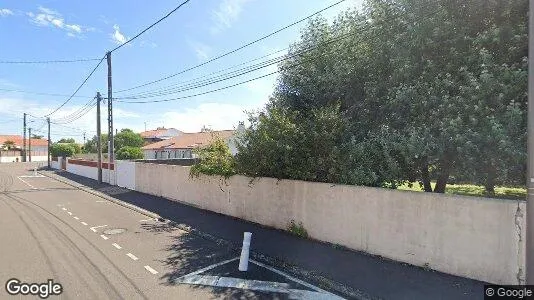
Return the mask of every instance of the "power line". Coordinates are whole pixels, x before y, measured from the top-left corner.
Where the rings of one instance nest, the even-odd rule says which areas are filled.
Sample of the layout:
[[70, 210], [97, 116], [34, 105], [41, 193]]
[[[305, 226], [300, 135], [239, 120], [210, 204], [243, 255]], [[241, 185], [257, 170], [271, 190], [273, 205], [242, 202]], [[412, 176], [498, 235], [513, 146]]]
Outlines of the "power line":
[[[280, 70], [276, 70], [278, 71], [273, 72], [244, 81], [231, 85], [219, 88], [201, 93], [179, 97], [167, 99], [155, 100], [133, 101], [116, 100], [117, 102], [137, 104], [150, 103], [168, 102], [173, 101], [189, 98], [195, 97], [207, 94], [216, 92], [237, 86], [269, 76], [273, 75], [280, 72]], [[287, 68], [291, 68], [302, 64], [304, 62], [300, 62], [287, 67]], [[443, 42], [449, 42], [455, 39], [451, 39], [442, 41]], [[351, 35], [356, 33], [348, 34], [346, 35]], [[422, 17], [417, 19], [423, 19]], [[365, 22], [364, 20], [364, 24], [368, 24]], [[376, 35], [374, 38], [377, 39]], [[435, 14], [436, 12], [431, 13]], [[427, 17], [429, 16], [425, 16], [425, 18]], [[370, 39], [373, 40], [375, 39]], [[322, 55], [325, 53], [321, 54]]]
[[190, 1], [191, 0], [186, 0], [179, 5], [168, 13], [163, 17], [143, 30], [135, 36], [124, 43], [116, 47], [109, 52], [113, 52], [134, 40], [159, 23], [168, 17], [179, 9], [184, 5]]
[[98, 63], [95, 67], [85, 79], [78, 87], [72, 95], [64, 102], [57, 108], [50, 113], [44, 116], [47, 117], [48, 117], [56, 112], [60, 109], [72, 99], [76, 94], [85, 84], [88, 80], [98, 68], [101, 64], [102, 62], [105, 58], [105, 56], [101, 58]]
[[[47, 96], [60, 97], [68, 97], [71, 95], [62, 94], [50, 93], [42, 92], [28, 91], [22, 90], [8, 89], [0, 88], [0, 91], [11, 92], [21, 93], [30, 94]], [[76, 95], [72, 97], [75, 98], [73, 97], [79, 98], [92, 98], [92, 96], [86, 96]]]
[[67, 63], [72, 63], [83, 62], [96, 61], [100, 59], [98, 58], [86, 58], [88, 59], [83, 59], [63, 60], [45, 60], [29, 61], [17, 60], [13, 61], [7, 60], [0, 60], [0, 64], [46, 64]]
[[[204, 78], [217, 74], [222, 73], [229, 70], [234, 69], [240, 66], [245, 65], [250, 63], [273, 55], [290, 49], [290, 47], [286, 47], [286, 48], [278, 50], [262, 56], [234, 65], [224, 69], [207, 74], [199, 77], [184, 81], [179, 82], [163, 87], [151, 90], [144, 91], [134, 95], [142, 95], [162, 91], [168, 91], [175, 89], [172, 87], [183, 86], [187, 83], [194, 82], [198, 82], [198, 80]], [[246, 67], [249, 68], [253, 66], [253, 65]], [[239, 70], [246, 69], [244, 68]], [[127, 97], [132, 95], [128, 95]]]
[[137, 99], [158, 97], [190, 90], [214, 84], [244, 75], [279, 63], [295, 57], [303, 55], [320, 47], [322, 47], [332, 43], [338, 42], [348, 37], [353, 36], [357, 32], [351, 32], [331, 39], [320, 44], [289, 55], [285, 55], [267, 60], [267, 61], [231, 72], [224, 75], [217, 76], [203, 81], [198, 81], [194, 84], [183, 85], [181, 89], [176, 88], [165, 91], [141, 94], [137, 96], [128, 96], [116, 98], [114, 99]]
[[118, 93], [135, 89], [163, 81], [184, 73], [195, 69], [205, 65], [219, 59], [234, 53], [270, 37], [280, 32], [298, 24], [335, 6], [347, 0], [341, 0], [306, 17], [294, 22], [271, 33], [261, 37], [255, 40], [223, 54], [216, 57], [205, 62], [184, 70], [153, 81], [149, 82], [136, 86], [126, 89], [115, 91]]

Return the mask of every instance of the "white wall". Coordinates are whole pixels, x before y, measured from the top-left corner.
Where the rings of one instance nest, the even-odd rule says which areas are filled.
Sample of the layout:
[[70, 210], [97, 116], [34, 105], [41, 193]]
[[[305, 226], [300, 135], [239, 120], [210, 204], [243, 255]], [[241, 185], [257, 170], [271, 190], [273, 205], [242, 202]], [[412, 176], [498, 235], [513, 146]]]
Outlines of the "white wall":
[[144, 153], [144, 159], [155, 159], [155, 150], [145, 150], [143, 151]]
[[131, 190], [135, 190], [136, 186], [135, 185], [135, 173], [136, 169], [135, 166], [135, 162], [127, 161], [116, 161], [115, 163], [117, 174], [117, 185], [121, 187], [127, 188]]
[[59, 159], [61, 158], [58, 158], [58, 161], [55, 161], [51, 160], [51, 168], [56, 169], [60, 169], [61, 167]]
[[190, 179], [188, 167], [140, 163], [136, 163], [136, 189], [142, 192], [182, 201], [201, 208], [281, 229], [287, 229], [290, 221], [301, 222], [312, 238], [345, 246], [357, 250], [420, 266], [425, 266], [447, 273], [499, 284], [518, 284], [524, 277], [525, 201], [518, 201], [403, 191], [375, 188], [264, 178], [257, 179], [251, 184], [251, 179], [243, 176], [233, 176], [225, 182], [217, 177], [203, 176], [199, 179]]
[[[66, 170], [67, 172], [71, 173], [96, 180], [98, 180], [98, 168], [94, 167], [78, 165], [77, 164], [69, 163], [69, 159], [67, 157], [67, 161]], [[102, 181], [107, 183], [114, 184], [116, 183], [115, 176], [115, 171], [113, 170], [109, 171], [108, 169], [102, 169]], [[111, 177], [111, 182], [109, 181]]]

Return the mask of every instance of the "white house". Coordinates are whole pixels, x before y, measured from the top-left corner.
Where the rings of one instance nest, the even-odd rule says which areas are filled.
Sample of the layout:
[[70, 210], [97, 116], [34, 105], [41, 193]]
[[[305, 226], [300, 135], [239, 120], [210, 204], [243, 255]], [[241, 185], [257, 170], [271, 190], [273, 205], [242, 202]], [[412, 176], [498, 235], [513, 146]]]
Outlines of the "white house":
[[[18, 162], [22, 161], [22, 151], [24, 144], [22, 136], [18, 135], [0, 135], [0, 162]], [[44, 139], [37, 139], [33, 138], [26, 140], [26, 148], [27, 152], [26, 157], [26, 161], [36, 161], [47, 161], [48, 157], [48, 140]], [[8, 142], [10, 149], [7, 149], [6, 142]], [[31, 153], [29, 152], [30, 148], [31, 143]]]
[[236, 140], [241, 132], [244, 130], [244, 123], [240, 122], [237, 130], [207, 131], [192, 133], [183, 133], [178, 136], [151, 144], [142, 147], [145, 159], [163, 159], [186, 158], [194, 158], [194, 154], [192, 150], [198, 147], [209, 145], [216, 136], [224, 140], [230, 148], [230, 151], [234, 156], [237, 152]]
[[141, 137], [144, 139], [145, 143], [149, 144], [168, 139], [181, 135], [183, 132], [174, 128], [157, 127], [159, 128], [156, 128], [158, 129], [145, 131], [140, 133]]

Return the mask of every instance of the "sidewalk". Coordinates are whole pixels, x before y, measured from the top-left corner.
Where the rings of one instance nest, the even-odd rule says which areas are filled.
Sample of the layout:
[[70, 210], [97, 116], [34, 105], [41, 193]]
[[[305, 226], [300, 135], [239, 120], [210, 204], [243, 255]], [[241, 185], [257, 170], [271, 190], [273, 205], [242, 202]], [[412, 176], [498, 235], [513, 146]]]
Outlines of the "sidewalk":
[[[296, 237], [285, 232], [227, 216], [196, 208], [163, 198], [132, 191], [109, 196], [157, 214], [164, 218], [180, 224], [185, 224], [194, 229], [237, 245], [241, 245], [243, 232], [248, 231], [253, 233], [251, 249], [256, 255], [265, 256], [263, 260], [273, 261], [291, 271], [306, 275], [307, 280], [320, 286], [338, 291], [348, 287], [347, 291], [364, 299], [484, 299], [483, 282], [432, 271], [359, 252], [338, 248], [328, 244]], [[95, 180], [60, 171], [57, 175], [93, 189], [98, 190], [110, 186], [107, 184], [99, 184]], [[329, 280], [340, 284], [333, 287], [328, 283]], [[55, 172], [45, 171], [44, 173], [52, 174]]]

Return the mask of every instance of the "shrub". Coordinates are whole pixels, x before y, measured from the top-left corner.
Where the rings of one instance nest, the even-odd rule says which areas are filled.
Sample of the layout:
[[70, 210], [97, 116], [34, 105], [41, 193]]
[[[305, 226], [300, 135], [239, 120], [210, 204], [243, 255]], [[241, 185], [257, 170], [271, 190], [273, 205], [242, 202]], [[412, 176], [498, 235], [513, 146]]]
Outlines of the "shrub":
[[298, 226], [293, 219], [291, 221], [288, 227], [288, 231], [293, 234], [300, 237], [305, 238], [309, 237], [308, 236], [308, 234], [302, 223], [303, 222], [299, 222]]
[[79, 145], [75, 143], [57, 143], [50, 146], [50, 154], [54, 157], [72, 157], [73, 155], [81, 152], [81, 149]]
[[127, 146], [122, 146], [116, 153], [116, 158], [120, 160], [138, 159], [142, 159], [144, 156], [142, 151], [141, 148], [137, 147]]
[[227, 144], [219, 137], [215, 137], [212, 143], [205, 147], [195, 149], [194, 153], [198, 155], [198, 162], [192, 166], [190, 173], [191, 177], [197, 177], [201, 174], [210, 175], [219, 175], [227, 178], [236, 174], [234, 157], [232, 155]]

